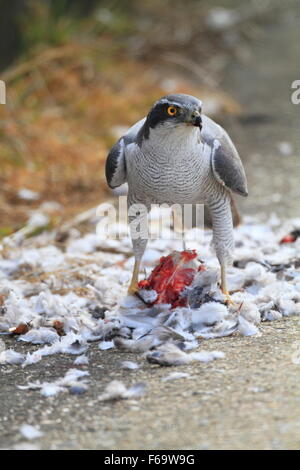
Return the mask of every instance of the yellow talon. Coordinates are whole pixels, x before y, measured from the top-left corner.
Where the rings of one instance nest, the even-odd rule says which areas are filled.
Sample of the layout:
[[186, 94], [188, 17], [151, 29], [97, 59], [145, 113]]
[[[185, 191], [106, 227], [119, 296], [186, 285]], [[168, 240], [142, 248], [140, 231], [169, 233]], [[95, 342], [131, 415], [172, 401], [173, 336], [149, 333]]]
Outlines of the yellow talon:
[[222, 292], [225, 296], [225, 303], [229, 305], [233, 305], [234, 303], [234, 302], [231, 298], [228, 290], [227, 289], [226, 270], [226, 269], [225, 265], [221, 265], [221, 290]]
[[137, 261], [136, 259], [134, 266], [132, 277], [130, 285], [128, 289], [128, 295], [134, 295], [137, 293], [138, 289], [138, 278], [140, 265], [140, 261]]
[[129, 296], [130, 295], [135, 295], [137, 293], [138, 289], [138, 284], [136, 283], [132, 283], [132, 281], [129, 287], [127, 292]]
[[234, 303], [234, 301], [232, 300], [230, 295], [228, 291], [223, 291], [222, 289], [222, 292], [225, 296], [225, 303], [229, 305], [233, 305]]

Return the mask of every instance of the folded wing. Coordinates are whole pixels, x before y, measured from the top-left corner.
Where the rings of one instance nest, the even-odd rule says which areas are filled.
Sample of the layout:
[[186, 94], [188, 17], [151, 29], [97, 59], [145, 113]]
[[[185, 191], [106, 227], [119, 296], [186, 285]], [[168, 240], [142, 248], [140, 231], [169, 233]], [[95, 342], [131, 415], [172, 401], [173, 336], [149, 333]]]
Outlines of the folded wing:
[[242, 162], [235, 147], [227, 133], [224, 129], [208, 117], [204, 115], [202, 117], [203, 127], [201, 133], [201, 138], [211, 149], [211, 163], [214, 176], [219, 183], [225, 186], [232, 191], [243, 196], [248, 196], [247, 181]]
[[106, 167], [105, 169], [107, 182], [110, 188], [115, 188], [121, 185], [127, 181], [126, 167], [125, 154], [126, 146], [138, 140], [138, 135], [146, 119], [144, 118], [131, 127], [126, 134], [119, 139], [117, 143], [113, 146], [108, 155], [106, 162]]

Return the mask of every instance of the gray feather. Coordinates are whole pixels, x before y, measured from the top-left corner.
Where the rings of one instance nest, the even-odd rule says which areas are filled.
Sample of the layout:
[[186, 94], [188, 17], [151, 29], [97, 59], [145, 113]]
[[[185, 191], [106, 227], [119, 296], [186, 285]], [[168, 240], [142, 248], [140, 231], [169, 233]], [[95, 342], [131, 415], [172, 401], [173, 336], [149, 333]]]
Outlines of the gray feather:
[[235, 147], [230, 138], [224, 129], [206, 116], [202, 114], [203, 128], [201, 134], [202, 140], [210, 146], [212, 150], [211, 159], [213, 173], [218, 182], [225, 186], [229, 189], [243, 196], [247, 196], [248, 194], [246, 177], [242, 162]]
[[109, 153], [106, 162], [106, 167], [105, 169], [107, 182], [110, 187], [114, 188], [119, 186], [126, 182], [126, 170], [124, 154], [124, 138], [122, 137], [112, 148]]
[[106, 168], [105, 168], [107, 183], [111, 188], [115, 188], [124, 184], [127, 180], [126, 168], [125, 155], [126, 147], [130, 144], [138, 141], [138, 136], [145, 122], [145, 118], [144, 118], [131, 127], [126, 134], [119, 139], [117, 143], [113, 146], [108, 155], [106, 162]]

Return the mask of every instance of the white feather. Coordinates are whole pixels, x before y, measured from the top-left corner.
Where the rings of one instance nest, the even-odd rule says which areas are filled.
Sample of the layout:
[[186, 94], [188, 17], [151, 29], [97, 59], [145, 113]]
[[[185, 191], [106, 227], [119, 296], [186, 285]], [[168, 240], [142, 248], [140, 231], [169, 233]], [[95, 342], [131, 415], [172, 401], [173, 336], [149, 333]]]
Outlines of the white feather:
[[43, 433], [35, 427], [31, 425], [27, 424], [23, 424], [20, 428], [20, 432], [22, 435], [24, 437], [29, 440], [32, 440], [37, 439], [43, 436]]

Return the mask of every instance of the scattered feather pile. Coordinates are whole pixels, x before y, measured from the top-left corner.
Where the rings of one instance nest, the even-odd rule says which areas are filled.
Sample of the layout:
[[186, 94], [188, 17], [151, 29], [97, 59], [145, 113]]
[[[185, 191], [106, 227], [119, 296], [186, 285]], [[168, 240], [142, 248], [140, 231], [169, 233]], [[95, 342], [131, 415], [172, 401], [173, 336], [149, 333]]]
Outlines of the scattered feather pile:
[[[75, 228], [71, 226], [62, 245], [56, 244], [56, 232], [45, 232], [35, 237], [20, 241], [13, 240], [8, 246], [4, 244], [0, 261], [0, 328], [1, 338], [0, 365], [13, 364], [28, 367], [53, 354], [69, 354], [77, 356], [74, 360], [76, 365], [88, 365], [87, 351], [90, 343], [96, 341], [99, 345], [99, 363], [102, 354], [113, 353], [114, 349], [133, 352], [149, 362], [164, 366], [187, 364], [196, 361], [209, 361], [224, 357], [220, 351], [196, 351], [202, 340], [231, 335], [258, 335], [261, 321], [279, 320], [284, 316], [300, 314], [300, 238], [294, 237], [293, 242], [282, 242], [285, 235], [299, 230], [300, 220], [296, 219], [281, 224], [273, 218], [265, 225], [248, 218], [245, 224], [235, 229], [235, 242], [234, 263], [228, 274], [228, 282], [234, 304], [227, 306], [218, 285], [219, 266], [211, 247], [211, 232], [198, 230], [199, 237], [190, 244], [193, 251], [181, 251], [181, 241], [165, 239], [151, 240], [145, 255], [146, 277], [140, 283], [141, 297], [126, 295], [133, 264], [130, 237], [102, 241], [96, 234], [83, 235]], [[70, 375], [53, 383], [35, 383], [24, 387], [38, 389], [46, 397], [68, 390], [80, 394], [88, 385], [70, 369]], [[126, 392], [116, 383], [103, 396], [126, 396]], [[18, 352], [18, 342], [35, 345], [26, 355]], [[14, 349], [5, 347], [5, 335], [11, 335], [16, 343]], [[123, 362], [122, 368], [135, 369], [136, 365]], [[201, 262], [197, 258], [197, 253], [201, 254]]]

